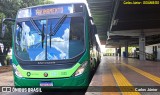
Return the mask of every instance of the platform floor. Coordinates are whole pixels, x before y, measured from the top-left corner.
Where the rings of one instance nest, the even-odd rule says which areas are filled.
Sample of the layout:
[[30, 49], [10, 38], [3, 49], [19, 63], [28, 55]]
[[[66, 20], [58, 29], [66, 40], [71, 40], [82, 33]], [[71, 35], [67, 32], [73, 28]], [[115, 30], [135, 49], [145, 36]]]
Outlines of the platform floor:
[[[90, 87], [88, 88], [88, 92], [86, 92], [86, 95], [160, 95], [160, 62], [146, 61], [141, 61], [137, 59], [130, 58], [126, 58], [112, 57], [104, 56], [90, 84]], [[152, 88], [152, 92], [151, 92], [147, 90], [151, 88]], [[93, 88], [95, 92], [91, 92], [93, 91]], [[139, 90], [138, 92], [135, 90]], [[102, 92], [99, 91], [101, 90]]]

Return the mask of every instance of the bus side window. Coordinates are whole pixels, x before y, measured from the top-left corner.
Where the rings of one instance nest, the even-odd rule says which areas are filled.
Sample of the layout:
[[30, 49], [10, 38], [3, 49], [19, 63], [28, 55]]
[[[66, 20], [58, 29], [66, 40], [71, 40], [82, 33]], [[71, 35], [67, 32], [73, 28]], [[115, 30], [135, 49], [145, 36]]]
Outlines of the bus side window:
[[89, 40], [90, 48], [92, 49], [93, 48], [93, 44], [92, 33], [92, 26], [90, 20], [89, 23]]
[[94, 25], [92, 25], [92, 37], [93, 45], [96, 46], [96, 36], [95, 38], [96, 30], [96, 26]]

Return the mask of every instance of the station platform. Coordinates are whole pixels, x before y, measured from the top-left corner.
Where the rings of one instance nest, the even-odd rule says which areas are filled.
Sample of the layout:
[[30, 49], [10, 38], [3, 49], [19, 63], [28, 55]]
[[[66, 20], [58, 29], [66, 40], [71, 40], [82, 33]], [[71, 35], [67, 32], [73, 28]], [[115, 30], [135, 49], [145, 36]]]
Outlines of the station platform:
[[160, 95], [160, 62], [146, 61], [141, 61], [137, 59], [130, 58], [114, 57], [108, 56], [104, 56], [102, 59], [101, 63], [100, 63], [94, 76], [93, 77], [89, 87], [85, 95]]

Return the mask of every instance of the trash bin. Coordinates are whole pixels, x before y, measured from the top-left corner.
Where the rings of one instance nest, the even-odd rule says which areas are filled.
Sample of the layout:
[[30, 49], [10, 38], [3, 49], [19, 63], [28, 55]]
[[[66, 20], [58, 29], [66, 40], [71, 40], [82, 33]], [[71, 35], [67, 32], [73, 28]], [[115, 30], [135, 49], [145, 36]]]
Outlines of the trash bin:
[[123, 52], [123, 57], [127, 58], [126, 57], [126, 52]]

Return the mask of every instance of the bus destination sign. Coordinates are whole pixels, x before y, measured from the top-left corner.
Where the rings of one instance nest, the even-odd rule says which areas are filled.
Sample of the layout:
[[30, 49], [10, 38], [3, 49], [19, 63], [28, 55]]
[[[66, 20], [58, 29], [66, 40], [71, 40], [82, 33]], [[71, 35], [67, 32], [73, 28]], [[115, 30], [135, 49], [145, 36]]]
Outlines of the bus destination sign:
[[62, 13], [66, 14], [71, 13], [73, 13], [73, 6], [70, 4], [65, 5], [61, 6], [63, 5], [54, 5], [40, 6], [28, 8], [23, 9], [19, 10], [18, 15], [17, 13], [17, 18], [23, 18], [32, 17], [45, 15], [49, 15]]
[[42, 9], [38, 9], [36, 10], [36, 14], [37, 16], [44, 15], [52, 14], [63, 13], [63, 7], [59, 7], [61, 8], [54, 8]]

